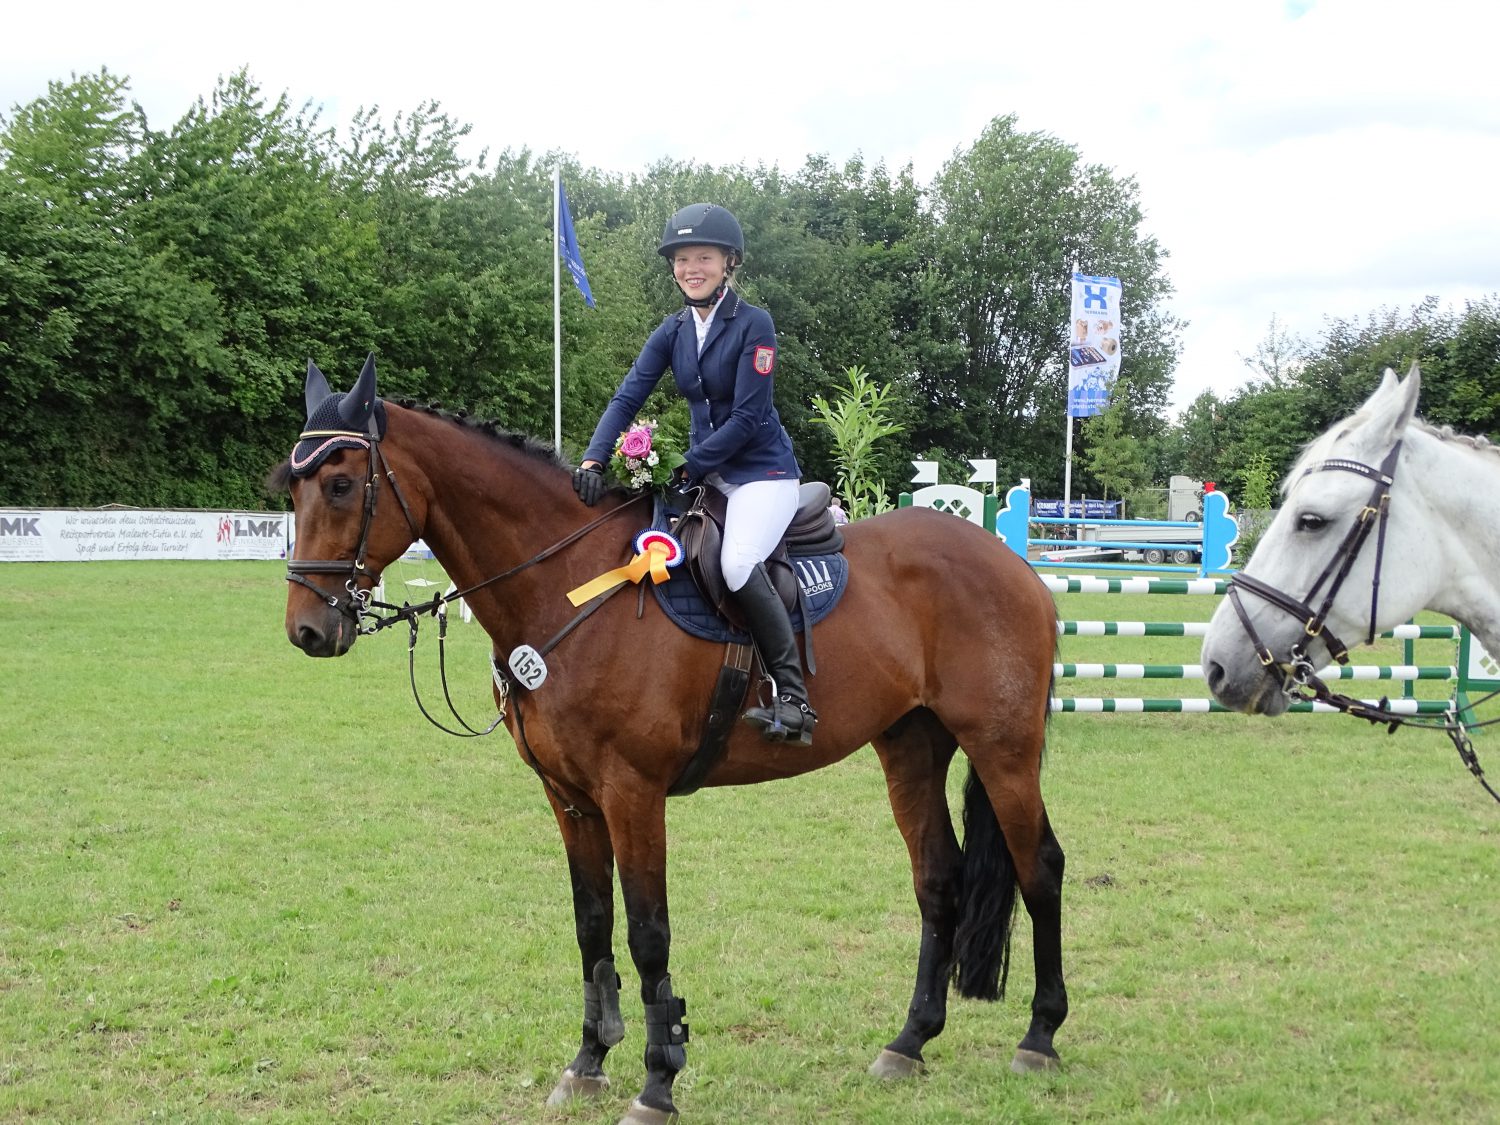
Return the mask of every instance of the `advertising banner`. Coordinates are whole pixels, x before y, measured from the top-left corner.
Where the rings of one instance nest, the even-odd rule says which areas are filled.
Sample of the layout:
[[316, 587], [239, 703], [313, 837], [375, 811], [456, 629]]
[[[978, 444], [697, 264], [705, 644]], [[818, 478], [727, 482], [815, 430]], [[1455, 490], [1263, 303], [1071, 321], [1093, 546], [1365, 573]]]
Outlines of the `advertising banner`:
[[1120, 368], [1120, 310], [1121, 284], [1118, 278], [1094, 276], [1075, 273], [1072, 279], [1072, 312], [1068, 354], [1069, 387], [1068, 412], [1069, 417], [1090, 417], [1107, 409], [1109, 394]]
[[203, 560], [284, 559], [294, 529], [292, 513], [233, 511], [117, 509], [0, 509], [0, 562], [171, 559]]

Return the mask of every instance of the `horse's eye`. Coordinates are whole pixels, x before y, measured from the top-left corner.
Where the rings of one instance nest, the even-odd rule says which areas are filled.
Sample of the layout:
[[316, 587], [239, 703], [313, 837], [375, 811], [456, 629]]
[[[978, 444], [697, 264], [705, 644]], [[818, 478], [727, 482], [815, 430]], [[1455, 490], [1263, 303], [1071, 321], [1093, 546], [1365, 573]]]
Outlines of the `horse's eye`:
[[1317, 532], [1327, 526], [1328, 521], [1321, 516], [1313, 513], [1302, 513], [1298, 518], [1296, 526], [1298, 531], [1305, 532]]
[[349, 477], [339, 476], [334, 478], [329, 482], [328, 489], [330, 495], [337, 498], [348, 495], [353, 490], [353, 482]]

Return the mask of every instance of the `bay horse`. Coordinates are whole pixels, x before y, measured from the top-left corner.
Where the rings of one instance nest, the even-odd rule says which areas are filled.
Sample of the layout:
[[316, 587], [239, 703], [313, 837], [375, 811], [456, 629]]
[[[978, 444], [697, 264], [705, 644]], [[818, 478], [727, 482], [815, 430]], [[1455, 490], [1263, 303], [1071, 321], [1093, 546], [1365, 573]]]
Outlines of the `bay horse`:
[[1354, 413], [1310, 443], [1287, 477], [1282, 506], [1211, 620], [1200, 656], [1210, 690], [1225, 706], [1251, 713], [1281, 715], [1293, 697], [1317, 679], [1311, 670], [1346, 658], [1349, 641], [1371, 643], [1376, 635], [1428, 608], [1451, 616], [1469, 628], [1490, 653], [1500, 653], [1500, 503], [1500, 451], [1486, 441], [1436, 429], [1415, 418], [1421, 375], [1415, 363], [1404, 381], [1388, 368], [1372, 396]]
[[[582, 1043], [549, 1097], [549, 1105], [604, 1093], [606, 1053], [624, 1036], [613, 947], [613, 871], [618, 868], [629, 946], [645, 1008], [645, 1083], [621, 1124], [647, 1125], [676, 1119], [672, 1083], [685, 1064], [685, 1007], [670, 978], [665, 807], [669, 790], [697, 748], [723, 646], [687, 635], [647, 600], [640, 617], [635, 596], [612, 598], [545, 656], [546, 679], [529, 690], [505, 672], [507, 653], [552, 636], [575, 615], [565, 594], [630, 556], [631, 540], [649, 521], [649, 508], [621, 489], [586, 509], [571, 490], [569, 470], [550, 448], [520, 435], [377, 398], [373, 356], [348, 394], [331, 393], [322, 374], [309, 363], [307, 425], [291, 457], [272, 476], [289, 489], [297, 519], [285, 624], [289, 641], [312, 657], [341, 656], [355, 643], [379, 572], [420, 537], [459, 588], [487, 582], [466, 599], [495, 648], [496, 700], [519, 752], [540, 777], [561, 833], [570, 873], [584, 994]], [[960, 995], [994, 1000], [1001, 995], [1017, 887], [1033, 922], [1035, 981], [1031, 1020], [1011, 1063], [1018, 1072], [1056, 1067], [1054, 1034], [1067, 1015], [1059, 928], [1064, 856], [1047, 818], [1039, 783], [1057, 631], [1053, 599], [1027, 565], [991, 533], [946, 513], [908, 507], [843, 528], [851, 580], [841, 605], [817, 627], [813, 697], [820, 716], [814, 747], [767, 743], [740, 723], [706, 785], [743, 785], [791, 777], [830, 765], [872, 743], [885, 774], [891, 806], [909, 853], [921, 925], [916, 985], [903, 1028], [869, 1068], [877, 1077], [906, 1077], [924, 1067], [922, 1048], [944, 1028], [950, 978]], [[964, 801], [965, 840], [957, 840], [944, 787], [950, 764], [960, 746], [970, 762]]]

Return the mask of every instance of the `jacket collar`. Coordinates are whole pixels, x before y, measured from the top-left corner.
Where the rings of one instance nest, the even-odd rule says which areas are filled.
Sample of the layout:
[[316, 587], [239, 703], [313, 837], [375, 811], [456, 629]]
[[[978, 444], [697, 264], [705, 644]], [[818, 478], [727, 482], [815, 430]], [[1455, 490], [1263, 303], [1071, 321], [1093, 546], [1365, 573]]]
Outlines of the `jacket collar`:
[[[716, 330], [723, 319], [733, 318], [738, 312], [744, 300], [736, 290], [730, 288], [726, 292], [715, 313], [714, 324], [710, 329], [710, 341], [716, 333]], [[684, 306], [677, 314], [678, 322], [688, 323], [688, 317], [693, 314], [693, 308]]]

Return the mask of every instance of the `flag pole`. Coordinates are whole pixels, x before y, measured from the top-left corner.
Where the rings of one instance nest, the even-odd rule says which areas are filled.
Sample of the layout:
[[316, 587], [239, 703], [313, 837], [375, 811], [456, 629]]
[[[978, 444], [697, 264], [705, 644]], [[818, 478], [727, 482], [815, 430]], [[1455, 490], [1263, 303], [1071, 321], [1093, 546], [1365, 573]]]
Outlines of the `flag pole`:
[[1070, 502], [1071, 498], [1071, 484], [1074, 426], [1074, 419], [1070, 412], [1066, 419], [1065, 469], [1063, 517], [1071, 518]]
[[[1070, 518], [1071, 485], [1074, 427], [1071, 397], [1071, 380], [1069, 376], [1065, 389], [1066, 438], [1065, 447], [1064, 502], [1062, 514], [1064, 518]], [[1069, 277], [1069, 286], [1070, 300], [1075, 278], [1078, 272], [1078, 263], [1075, 259]], [[1068, 353], [1065, 348], [1065, 376], [1070, 372], [1071, 368], [1066, 358]], [[1071, 326], [1071, 311], [1068, 322]], [[1065, 338], [1072, 339], [1066, 332]]]
[[553, 172], [552, 194], [553, 198], [553, 225], [552, 240], [554, 320], [554, 449], [560, 454], [562, 450], [561, 423], [561, 406], [562, 402], [561, 377], [560, 281], [560, 244], [559, 223], [561, 190], [560, 179], [560, 167], [555, 166]]

